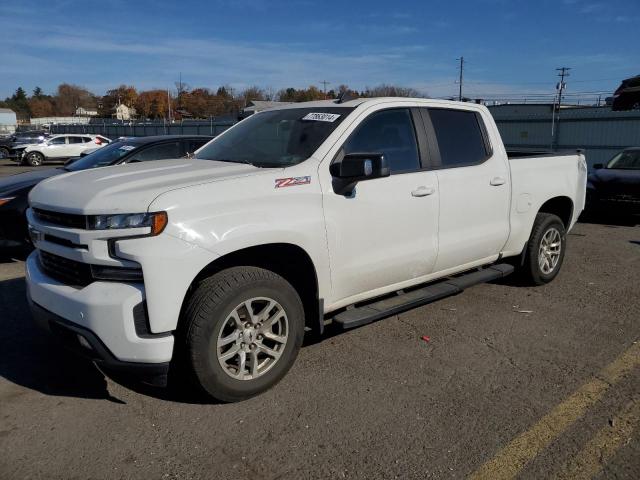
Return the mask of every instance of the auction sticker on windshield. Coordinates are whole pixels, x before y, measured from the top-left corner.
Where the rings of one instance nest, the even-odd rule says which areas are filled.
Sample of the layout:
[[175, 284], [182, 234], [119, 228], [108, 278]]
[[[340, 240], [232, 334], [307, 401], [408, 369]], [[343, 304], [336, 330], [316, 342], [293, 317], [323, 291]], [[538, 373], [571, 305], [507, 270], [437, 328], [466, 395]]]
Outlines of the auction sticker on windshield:
[[340, 114], [323, 113], [317, 112], [319, 113], [309, 113], [302, 118], [302, 120], [315, 121], [329, 122], [333, 122], [340, 117]]

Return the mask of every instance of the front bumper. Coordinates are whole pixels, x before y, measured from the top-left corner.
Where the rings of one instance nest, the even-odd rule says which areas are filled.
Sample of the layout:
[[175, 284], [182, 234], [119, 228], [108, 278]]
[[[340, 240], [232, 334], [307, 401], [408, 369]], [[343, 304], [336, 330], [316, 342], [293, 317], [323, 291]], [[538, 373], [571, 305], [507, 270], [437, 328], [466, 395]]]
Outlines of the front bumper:
[[134, 313], [145, 300], [144, 285], [112, 282], [95, 282], [83, 288], [77, 288], [63, 284], [47, 276], [39, 265], [38, 252], [34, 251], [28, 258], [26, 264], [27, 294], [33, 307], [34, 317], [40, 325], [53, 333], [60, 333], [60, 329], [69, 332], [75, 333], [76, 346], [81, 346], [77, 334], [83, 335], [92, 348], [82, 347], [82, 353], [99, 363], [122, 370], [135, 370], [140, 368], [138, 364], [147, 364], [150, 369], [156, 368], [165, 369], [172, 357], [174, 342], [172, 333], [137, 335]]

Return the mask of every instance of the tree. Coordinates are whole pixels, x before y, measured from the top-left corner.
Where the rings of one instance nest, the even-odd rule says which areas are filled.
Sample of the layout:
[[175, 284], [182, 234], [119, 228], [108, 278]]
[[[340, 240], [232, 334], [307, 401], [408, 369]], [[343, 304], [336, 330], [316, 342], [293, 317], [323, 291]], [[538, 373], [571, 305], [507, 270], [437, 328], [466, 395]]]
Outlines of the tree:
[[31, 114], [27, 97], [26, 93], [22, 87], [18, 87], [14, 93], [11, 97], [6, 98], [4, 104], [15, 112], [18, 119], [26, 121], [28, 120]]
[[407, 97], [422, 98], [426, 96], [416, 89], [386, 84], [382, 84], [373, 88], [367, 87], [361, 96], [370, 97]]
[[294, 88], [289, 88], [282, 90], [278, 93], [278, 97], [280, 101], [291, 102], [300, 102], [317, 100], [321, 100], [326, 98], [324, 93], [315, 86], [311, 86], [306, 89], [302, 89], [298, 90]]
[[96, 96], [85, 88], [75, 85], [64, 83], [58, 86], [56, 94], [53, 98], [53, 103], [55, 107], [55, 114], [59, 116], [71, 116], [75, 114], [77, 108], [81, 107], [87, 109], [94, 109], [96, 106]]
[[41, 96], [37, 97], [33, 96], [29, 101], [29, 106], [32, 118], [37, 118], [54, 116], [54, 106], [50, 99], [44, 98]]
[[132, 108], [136, 103], [138, 95], [137, 91], [135, 87], [122, 84], [118, 87], [107, 91], [105, 96], [102, 97], [101, 102], [101, 107], [99, 111], [99, 115], [108, 117], [113, 113], [113, 109], [120, 103]]
[[244, 104], [243, 107], [246, 107], [251, 101], [256, 100], [266, 100], [267, 96], [264, 90], [256, 86], [253, 86], [246, 89], [239, 95], [242, 100]]
[[151, 118], [156, 119], [168, 117], [168, 96], [166, 90], [157, 90], [142, 91], [137, 97], [135, 107], [139, 115], [144, 118]]
[[44, 97], [45, 96], [43, 93], [42, 89], [38, 86], [36, 86], [33, 91], [32, 97], [31, 98], [39, 99]]

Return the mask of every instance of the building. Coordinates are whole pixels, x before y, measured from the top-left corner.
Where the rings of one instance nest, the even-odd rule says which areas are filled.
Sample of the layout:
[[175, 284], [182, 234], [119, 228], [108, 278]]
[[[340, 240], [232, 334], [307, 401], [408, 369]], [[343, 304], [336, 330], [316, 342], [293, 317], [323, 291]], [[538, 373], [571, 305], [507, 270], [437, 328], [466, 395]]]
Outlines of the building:
[[0, 108], [0, 135], [7, 135], [12, 134], [15, 132], [17, 125], [17, 119], [16, 114], [13, 110], [6, 108]]
[[114, 109], [113, 117], [119, 120], [130, 120], [136, 117], [136, 112], [135, 108], [126, 106], [125, 104], [118, 104]]
[[98, 114], [97, 110], [90, 109], [86, 109], [83, 107], [78, 107], [75, 112], [76, 117], [77, 116], [88, 117], [94, 117], [98, 115]]
[[250, 104], [242, 110], [242, 116], [245, 117], [261, 111], [280, 106], [292, 103], [292, 102], [265, 101], [255, 100], [248, 103]]

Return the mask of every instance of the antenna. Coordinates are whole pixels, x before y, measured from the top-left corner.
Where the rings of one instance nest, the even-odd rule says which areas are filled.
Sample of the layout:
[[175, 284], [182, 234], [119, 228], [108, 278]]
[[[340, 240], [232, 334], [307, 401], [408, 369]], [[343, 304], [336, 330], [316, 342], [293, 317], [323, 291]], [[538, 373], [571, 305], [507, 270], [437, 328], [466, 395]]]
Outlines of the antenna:
[[460, 60], [459, 73], [459, 90], [458, 101], [462, 101], [463, 78], [464, 58], [462, 55], [459, 60]]

